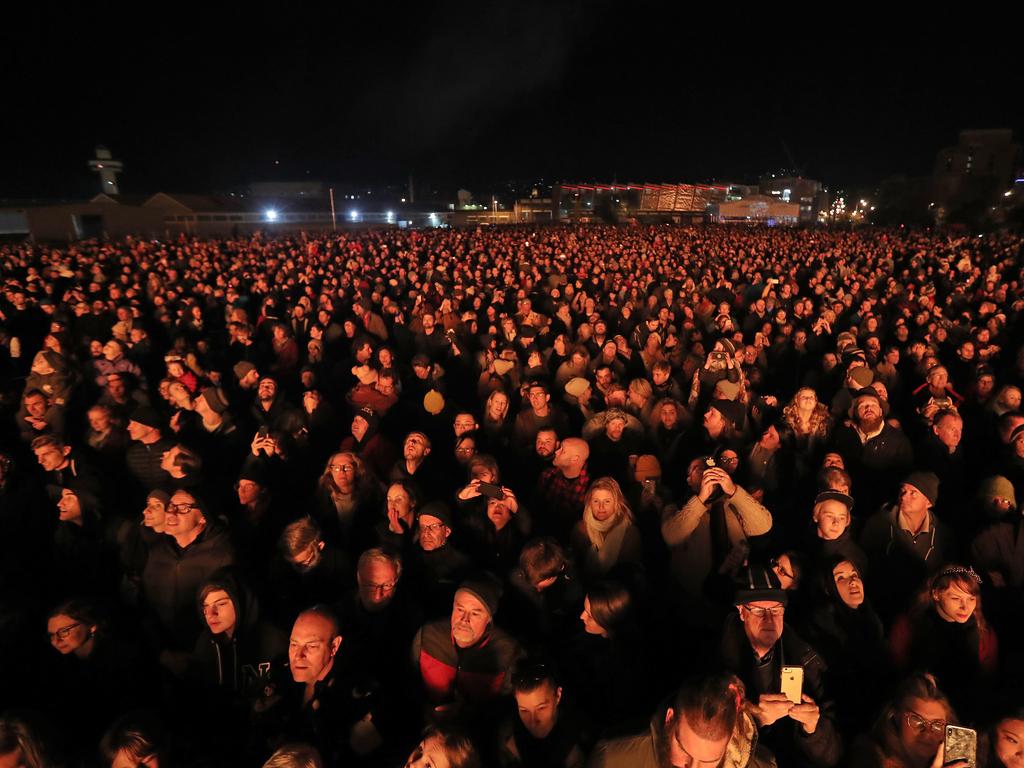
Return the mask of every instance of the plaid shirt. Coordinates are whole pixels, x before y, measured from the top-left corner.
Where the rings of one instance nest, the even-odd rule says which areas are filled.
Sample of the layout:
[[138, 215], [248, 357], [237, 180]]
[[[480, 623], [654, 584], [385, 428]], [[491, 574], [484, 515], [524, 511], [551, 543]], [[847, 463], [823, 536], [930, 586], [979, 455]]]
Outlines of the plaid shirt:
[[562, 535], [567, 535], [572, 526], [582, 517], [585, 496], [590, 484], [589, 473], [585, 465], [576, 478], [567, 479], [557, 467], [548, 468], [541, 475], [538, 481], [538, 497], [547, 509], [547, 517]]

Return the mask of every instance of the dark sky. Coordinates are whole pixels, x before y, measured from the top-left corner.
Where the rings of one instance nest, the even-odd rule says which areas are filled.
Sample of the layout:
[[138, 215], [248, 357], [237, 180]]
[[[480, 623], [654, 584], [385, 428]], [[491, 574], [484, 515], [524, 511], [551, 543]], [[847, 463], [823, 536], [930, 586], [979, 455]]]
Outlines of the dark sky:
[[[958, 130], [970, 127], [1010, 127], [1024, 140], [1020, 50], [1009, 23], [974, 29], [960, 18], [898, 22], [872, 10], [836, 5], [829, 14], [774, 6], [772, 19], [745, 17], [744, 4], [718, 4], [701, 12], [685, 3], [521, 2], [336, 4], [333, 12], [294, 3], [220, 5], [136, 4], [131, 10], [108, 5], [58, 14], [51, 8], [5, 21], [0, 62], [3, 79], [1, 198], [84, 195], [99, 187], [85, 165], [96, 143], [106, 143], [127, 166], [120, 183], [124, 193], [217, 190], [256, 181], [310, 178], [363, 183], [398, 182], [410, 175], [447, 191], [463, 186], [480, 188], [507, 179], [658, 181], [742, 180], [779, 167], [797, 167], [832, 186], [868, 185], [894, 173], [929, 174], [937, 149], [955, 143]], [[820, 27], [805, 25], [813, 13]]]

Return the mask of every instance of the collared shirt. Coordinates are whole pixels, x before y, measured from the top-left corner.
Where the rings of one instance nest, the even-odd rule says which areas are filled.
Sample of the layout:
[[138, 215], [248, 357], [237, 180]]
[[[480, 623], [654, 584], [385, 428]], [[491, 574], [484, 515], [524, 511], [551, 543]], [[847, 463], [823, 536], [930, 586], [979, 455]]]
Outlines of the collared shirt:
[[550, 467], [543, 472], [538, 483], [538, 489], [548, 505], [556, 514], [556, 518], [565, 521], [578, 519], [583, 510], [585, 496], [590, 484], [590, 479], [588, 470], [585, 465], [578, 476], [574, 478], [566, 478], [558, 467]]
[[860, 439], [861, 443], [864, 444], [880, 435], [884, 429], [885, 425], [884, 419], [882, 423], [877, 430], [871, 433], [864, 433], [855, 423], [853, 426], [856, 433]]
[[920, 529], [915, 532], [907, 516], [900, 510], [897, 517], [897, 522], [900, 528], [912, 538], [916, 544], [917, 537], [930, 533], [931, 525], [931, 517], [930, 513], [926, 513], [924, 521]]

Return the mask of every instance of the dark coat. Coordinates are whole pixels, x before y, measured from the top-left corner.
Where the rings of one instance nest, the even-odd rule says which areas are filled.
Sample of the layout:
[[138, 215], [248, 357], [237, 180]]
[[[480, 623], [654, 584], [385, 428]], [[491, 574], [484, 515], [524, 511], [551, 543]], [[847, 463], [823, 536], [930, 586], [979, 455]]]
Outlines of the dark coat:
[[198, 589], [217, 569], [234, 564], [235, 558], [227, 528], [214, 518], [209, 520], [207, 526], [188, 547], [181, 549], [173, 537], [166, 535], [151, 550], [142, 575], [142, 585], [146, 603], [157, 626], [160, 643], [177, 650], [192, 650], [202, 629], [195, 610], [195, 600]]
[[841, 739], [835, 723], [835, 704], [825, 685], [827, 667], [821, 656], [789, 627], [785, 627], [782, 635], [765, 666], [759, 667], [738, 613], [727, 618], [721, 641], [719, 661], [725, 669], [734, 673], [744, 682], [748, 698], [756, 703], [762, 693], [781, 693], [781, 668], [785, 665], [803, 666], [804, 672], [803, 692], [819, 706], [820, 718], [814, 734], [806, 734], [800, 724], [788, 718], [783, 718], [760, 732], [762, 741], [776, 754], [783, 766], [835, 766], [841, 755]]

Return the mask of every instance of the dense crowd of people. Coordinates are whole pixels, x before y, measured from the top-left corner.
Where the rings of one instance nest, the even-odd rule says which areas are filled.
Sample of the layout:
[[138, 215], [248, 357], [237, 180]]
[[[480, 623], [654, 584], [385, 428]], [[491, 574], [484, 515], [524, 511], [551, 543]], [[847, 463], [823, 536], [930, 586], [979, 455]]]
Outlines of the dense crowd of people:
[[1017, 498], [1024, 498], [1024, 281], [1018, 235], [961, 236], [903, 230], [833, 231], [673, 227], [665, 225], [352, 231], [328, 235], [0, 245], [0, 654], [0, 766], [48, 766], [520, 766], [965, 767], [944, 749], [947, 725], [976, 730], [978, 766], [1024, 767], [1024, 536]]

